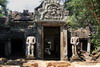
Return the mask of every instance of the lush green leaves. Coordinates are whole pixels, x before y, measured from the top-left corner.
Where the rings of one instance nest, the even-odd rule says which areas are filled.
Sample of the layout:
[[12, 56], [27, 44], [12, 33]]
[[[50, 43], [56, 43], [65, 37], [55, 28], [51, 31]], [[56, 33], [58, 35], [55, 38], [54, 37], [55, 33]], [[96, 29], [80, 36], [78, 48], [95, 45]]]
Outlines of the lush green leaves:
[[6, 13], [6, 8], [7, 0], [0, 0], [0, 16], [4, 16]]
[[7, 0], [0, 0], [0, 5], [6, 5], [7, 4]]
[[67, 7], [67, 9], [71, 10], [70, 11], [70, 15], [67, 21], [67, 22], [71, 27], [76, 28], [85, 27], [86, 22], [87, 23], [90, 23], [92, 25], [93, 29], [92, 33], [93, 32], [95, 31], [95, 34], [93, 34], [92, 39], [91, 41], [93, 41], [91, 42], [97, 45], [100, 45], [100, 1], [98, 0], [68, 0], [70, 1], [66, 3]]

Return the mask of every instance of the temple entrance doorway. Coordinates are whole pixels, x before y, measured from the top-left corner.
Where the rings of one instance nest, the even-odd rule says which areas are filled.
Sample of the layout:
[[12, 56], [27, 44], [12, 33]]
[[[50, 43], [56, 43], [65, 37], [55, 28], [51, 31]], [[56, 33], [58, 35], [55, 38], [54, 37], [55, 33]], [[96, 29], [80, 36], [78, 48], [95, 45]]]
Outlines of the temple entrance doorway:
[[47, 60], [60, 60], [60, 27], [44, 27], [44, 49], [43, 47], [44, 51], [44, 59]]
[[23, 39], [11, 39], [11, 56], [14, 58], [23, 58], [25, 55], [25, 51], [24, 48], [25, 50], [24, 46], [25, 46]]
[[86, 39], [80, 39], [80, 45], [81, 49], [79, 50], [86, 51], [87, 51], [87, 46], [88, 40]]
[[2, 40], [0, 40], [0, 57], [5, 57], [5, 42]]

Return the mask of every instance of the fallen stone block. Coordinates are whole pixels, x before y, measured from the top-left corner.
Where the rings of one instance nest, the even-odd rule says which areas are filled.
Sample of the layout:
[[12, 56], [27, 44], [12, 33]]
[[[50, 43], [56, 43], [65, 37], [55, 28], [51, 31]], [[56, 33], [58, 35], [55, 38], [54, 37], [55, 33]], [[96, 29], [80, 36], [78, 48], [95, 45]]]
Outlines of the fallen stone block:
[[38, 63], [25, 63], [24, 62], [23, 67], [38, 67]]
[[0, 58], [0, 64], [4, 64], [6, 61], [7, 63], [7, 59], [5, 58]]
[[71, 64], [66, 62], [49, 62], [47, 65], [47, 67], [71, 67]]
[[9, 60], [4, 64], [9, 65], [21, 65], [23, 63], [20, 61], [13, 60]]

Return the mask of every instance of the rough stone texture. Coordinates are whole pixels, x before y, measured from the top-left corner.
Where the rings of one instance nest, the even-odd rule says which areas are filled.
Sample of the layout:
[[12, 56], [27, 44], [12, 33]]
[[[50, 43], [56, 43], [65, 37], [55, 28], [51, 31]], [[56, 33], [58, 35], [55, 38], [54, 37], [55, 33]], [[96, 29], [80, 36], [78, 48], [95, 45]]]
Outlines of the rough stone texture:
[[73, 63], [74, 67], [100, 67], [100, 63], [94, 62], [73, 62], [72, 65]]
[[69, 62], [65, 61], [38, 61], [40, 60], [35, 61], [33, 60], [32, 62], [32, 60], [22, 65], [25, 67], [27, 66], [40, 67], [73, 67]]
[[93, 61], [89, 62], [76, 62], [75, 60], [75, 62], [61, 61], [51, 61], [53, 60], [49, 61], [37, 60], [26, 60], [28, 61], [21, 66], [22, 65], [0, 65], [0, 67], [100, 67], [100, 63], [95, 61], [96, 62], [91, 62]]
[[38, 67], [38, 63], [33, 61], [29, 61], [29, 62], [23, 64], [23, 67], [28, 67], [26, 66], [32, 67], [30, 66], [34, 67]]
[[17, 65], [22, 64], [20, 63], [22, 62], [13, 60], [9, 60], [5, 63], [8, 65]]
[[67, 17], [69, 13], [70, 12], [65, 9], [64, 8], [63, 6], [56, 2], [50, 2], [48, 3], [47, 1], [43, 1], [45, 2], [41, 5], [43, 6], [39, 8], [39, 6], [36, 12], [36, 16], [39, 17], [35, 19], [40, 20], [49, 20], [47, 21], [52, 20], [65, 20], [66, 19], [66, 15]]
[[6, 58], [0, 58], [0, 64], [4, 64], [7, 60]]
[[19, 67], [21, 66], [9, 65], [6, 65], [4, 66], [1, 67]]
[[8, 22], [8, 18], [6, 17], [0, 17], [0, 25], [5, 24]]
[[70, 67], [72, 65], [70, 63], [66, 62], [49, 62], [47, 66], [48, 67]]
[[88, 54], [87, 52], [83, 54], [85, 60], [90, 62], [91, 60], [92, 62], [92, 57], [89, 56], [89, 52]]
[[38, 26], [37, 31], [37, 41], [36, 45], [37, 43], [36, 47], [37, 51], [36, 50], [37, 56], [36, 55], [37, 59], [42, 59], [42, 53], [43, 51], [41, 47], [42, 47], [42, 31], [43, 27], [42, 26]]

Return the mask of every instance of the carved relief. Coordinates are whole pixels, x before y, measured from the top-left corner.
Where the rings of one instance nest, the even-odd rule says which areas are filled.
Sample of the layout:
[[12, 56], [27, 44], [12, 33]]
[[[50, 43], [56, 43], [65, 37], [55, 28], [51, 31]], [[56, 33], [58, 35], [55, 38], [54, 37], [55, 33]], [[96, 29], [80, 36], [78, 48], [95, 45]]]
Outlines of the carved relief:
[[64, 20], [65, 17], [68, 16], [68, 11], [65, 10], [64, 7], [59, 4], [55, 3], [50, 3], [52, 4], [46, 4], [44, 8], [41, 8], [37, 10], [39, 11], [41, 18], [40, 16], [40, 20]]

